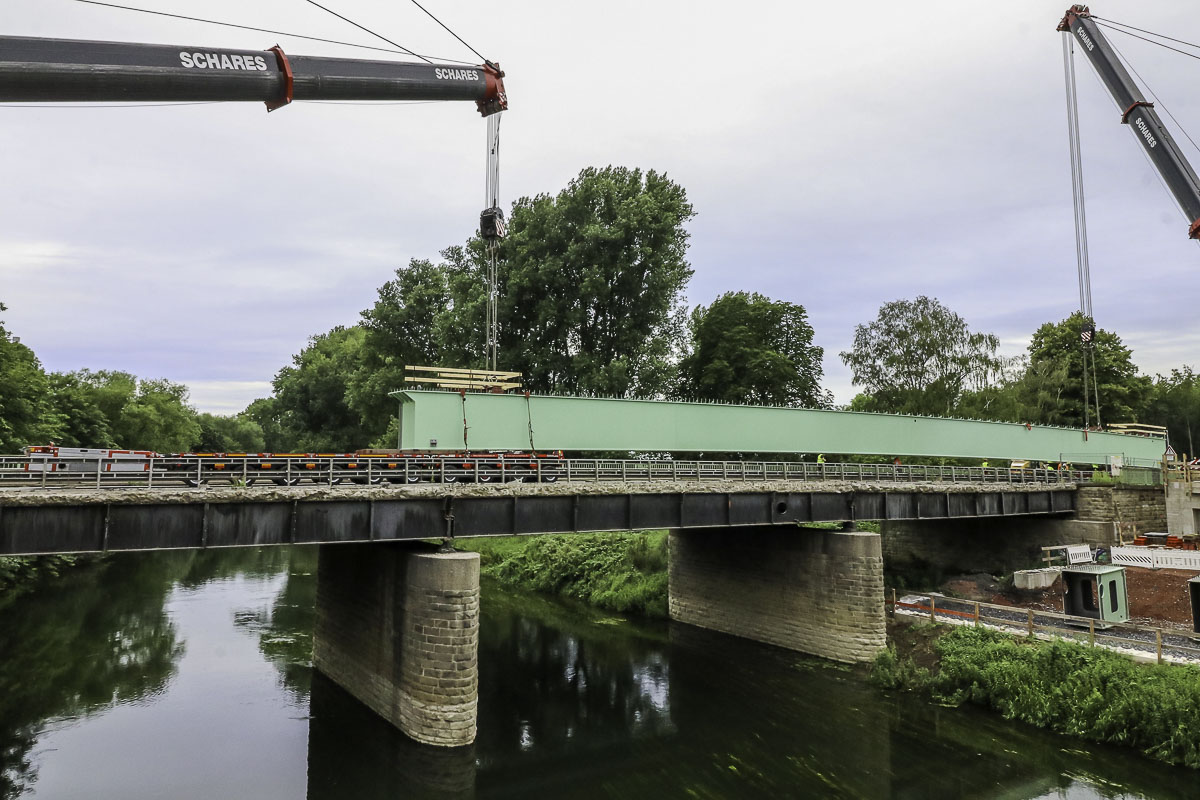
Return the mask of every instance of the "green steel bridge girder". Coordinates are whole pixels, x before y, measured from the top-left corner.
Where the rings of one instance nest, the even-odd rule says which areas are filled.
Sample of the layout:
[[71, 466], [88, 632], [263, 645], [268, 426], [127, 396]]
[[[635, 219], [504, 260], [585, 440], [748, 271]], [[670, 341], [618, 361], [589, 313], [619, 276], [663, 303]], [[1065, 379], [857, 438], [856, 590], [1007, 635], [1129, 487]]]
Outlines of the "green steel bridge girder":
[[1148, 465], [1162, 460], [1165, 445], [1162, 439], [1074, 429], [971, 420], [840, 411], [682, 402], [512, 394], [466, 393], [447, 391], [404, 390], [390, 393], [400, 401], [401, 449], [618, 451], [692, 453], [813, 453], [1018, 460], [1103, 464], [1116, 455], [1129, 464]]

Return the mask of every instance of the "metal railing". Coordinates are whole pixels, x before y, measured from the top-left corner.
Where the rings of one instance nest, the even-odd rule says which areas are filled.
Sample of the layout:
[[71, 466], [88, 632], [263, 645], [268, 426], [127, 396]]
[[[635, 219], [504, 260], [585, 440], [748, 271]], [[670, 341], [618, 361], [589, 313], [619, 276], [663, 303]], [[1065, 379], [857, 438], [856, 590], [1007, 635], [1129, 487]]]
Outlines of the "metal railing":
[[155, 457], [60, 457], [0, 456], [0, 486], [101, 488], [110, 487], [200, 486], [214, 482], [240, 486], [309, 484], [334, 486], [345, 483], [361, 484], [554, 482], [563, 481], [587, 483], [821, 481], [883, 483], [1072, 484], [1092, 480], [1100, 471], [889, 464], [641, 459], [565, 459], [541, 456], [470, 456], [370, 457], [339, 456]]
[[949, 598], [931, 594], [912, 601], [898, 599], [893, 588], [888, 604], [893, 616], [901, 609], [935, 623], [984, 626], [1017, 636], [1033, 637], [1037, 636], [1062, 638], [1094, 646], [1105, 647], [1146, 659], [1153, 658], [1159, 663], [1200, 661], [1200, 634], [1182, 630], [1168, 629], [1125, 622], [1113, 623], [1056, 612]]

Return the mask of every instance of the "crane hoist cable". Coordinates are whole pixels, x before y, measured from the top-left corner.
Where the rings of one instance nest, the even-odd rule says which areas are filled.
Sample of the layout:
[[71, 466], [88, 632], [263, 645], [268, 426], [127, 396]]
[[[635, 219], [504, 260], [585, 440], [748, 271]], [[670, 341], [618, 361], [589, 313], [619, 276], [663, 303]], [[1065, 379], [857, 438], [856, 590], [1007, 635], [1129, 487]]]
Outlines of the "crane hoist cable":
[[[1095, 331], [1090, 280], [1090, 265], [1088, 255], [1086, 214], [1078, 115], [1076, 78], [1073, 55], [1073, 36], [1066, 30], [1063, 34], [1063, 50], [1067, 108], [1068, 134], [1071, 166], [1074, 215], [1075, 245], [1080, 311], [1082, 317], [1081, 340], [1083, 372], [1082, 379], [1084, 402], [1084, 428], [1090, 428], [1091, 402], [1089, 395], [1094, 386], [1097, 427], [1101, 426], [1098, 384], [1095, 380], [1094, 345]], [[1088, 363], [1089, 355], [1092, 359], [1093, 387], [1089, 387]]]
[[[264, 33], [361, 49], [388, 53], [411, 54], [406, 48], [399, 50], [289, 32], [183, 15], [93, 0], [70, 0], [74, 2], [113, 9], [129, 11], [205, 24]], [[474, 62], [440, 57], [427, 56], [439, 62], [452, 63], [474, 66]], [[420, 54], [413, 54], [420, 58], [428, 58]]]
[[496, 113], [488, 116], [485, 206], [480, 218], [480, 234], [486, 249], [485, 281], [486, 285], [486, 330], [485, 354], [486, 368], [493, 371], [498, 370], [498, 252], [501, 239], [506, 235], [506, 223], [499, 199], [499, 136], [502, 113]]

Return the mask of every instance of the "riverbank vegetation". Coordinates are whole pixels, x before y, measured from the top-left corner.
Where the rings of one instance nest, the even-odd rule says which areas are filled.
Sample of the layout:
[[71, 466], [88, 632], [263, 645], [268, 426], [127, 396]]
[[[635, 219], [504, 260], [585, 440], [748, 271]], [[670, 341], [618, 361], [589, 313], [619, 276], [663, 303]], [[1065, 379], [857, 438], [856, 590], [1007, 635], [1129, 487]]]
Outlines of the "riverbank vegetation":
[[65, 571], [81, 563], [93, 563], [95, 558], [66, 555], [46, 555], [42, 556], [22, 557], [0, 556], [0, 603], [24, 591], [58, 577]]
[[1048, 641], [1021, 639], [987, 629], [898, 623], [892, 626], [890, 647], [875, 660], [870, 680], [881, 688], [921, 693], [939, 704], [957, 706], [968, 702], [995, 710], [1005, 717], [1087, 740], [1133, 747], [1146, 755], [1168, 763], [1200, 768], [1200, 666], [1139, 664], [1120, 654], [1063, 640]]
[[598, 608], [616, 612], [663, 618], [668, 616], [667, 531], [643, 531], [639, 532], [558, 535], [470, 539], [456, 543], [459, 549], [477, 552], [481, 555], [481, 573], [511, 587], [575, 598]]

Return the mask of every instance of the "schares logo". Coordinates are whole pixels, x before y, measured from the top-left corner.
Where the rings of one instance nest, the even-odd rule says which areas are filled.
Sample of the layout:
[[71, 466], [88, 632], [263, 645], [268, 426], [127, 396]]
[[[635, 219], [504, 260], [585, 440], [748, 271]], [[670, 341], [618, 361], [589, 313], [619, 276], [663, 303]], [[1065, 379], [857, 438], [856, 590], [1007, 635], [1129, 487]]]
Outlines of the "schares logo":
[[236, 54], [189, 52], [184, 51], [179, 54], [181, 65], [186, 68], [203, 69], [214, 69], [264, 71], [268, 70], [267, 62], [263, 56], [245, 56]]
[[455, 69], [446, 69], [438, 68], [434, 70], [436, 79], [451, 80], [479, 80], [479, 72], [475, 70]]
[[1135, 121], [1135, 125], [1139, 130], [1150, 148], [1155, 148], [1157, 141], [1152, 132], [1143, 119], [1139, 116]]
[[1094, 45], [1087, 33], [1086, 33], [1081, 26], [1077, 31], [1078, 36], [1085, 45], [1089, 51], [1094, 50]]

